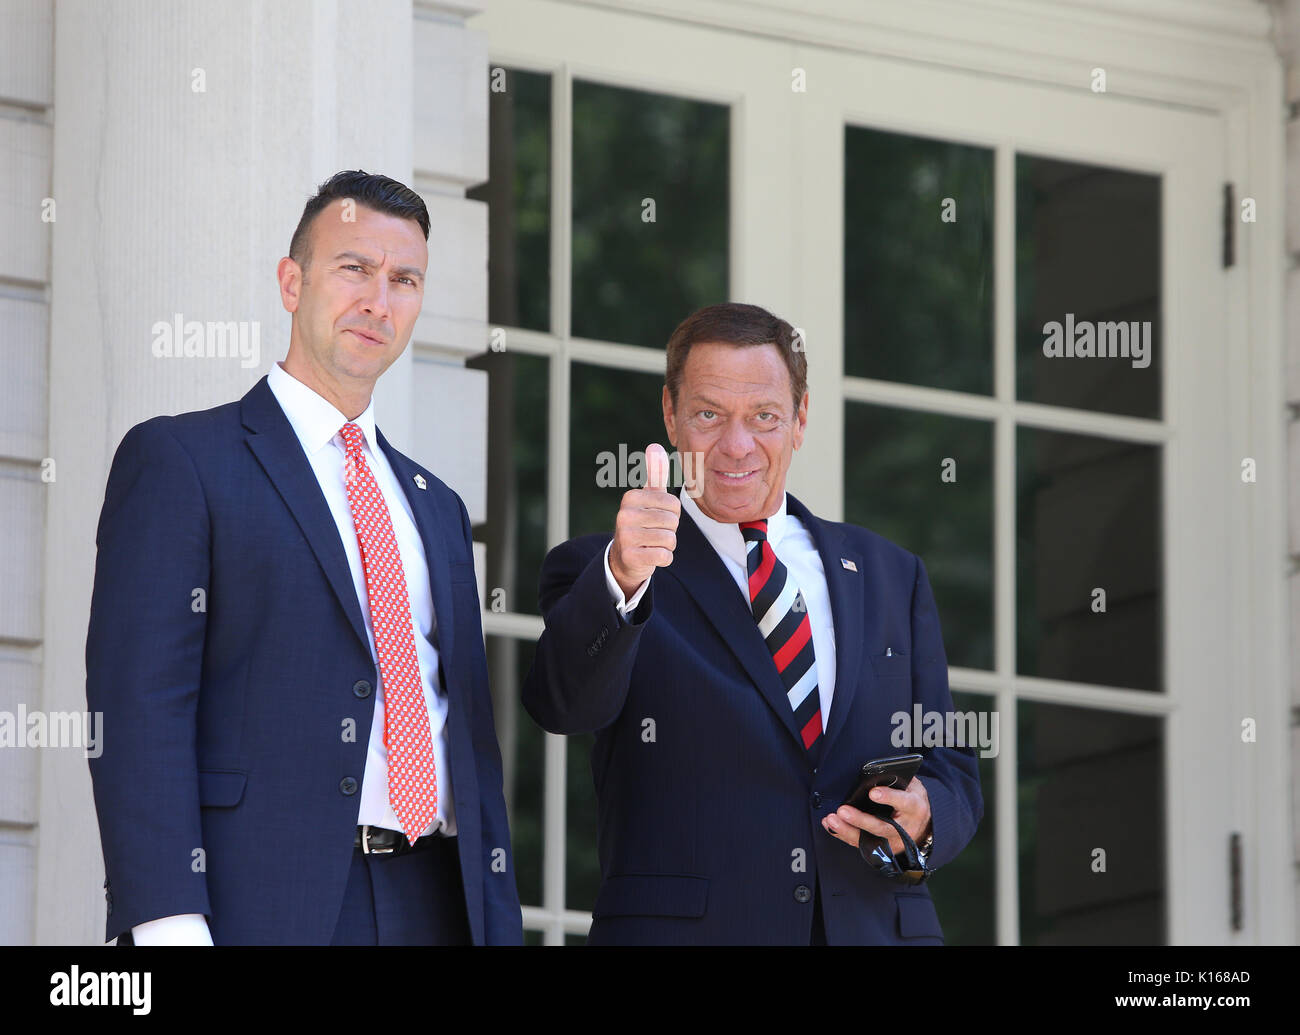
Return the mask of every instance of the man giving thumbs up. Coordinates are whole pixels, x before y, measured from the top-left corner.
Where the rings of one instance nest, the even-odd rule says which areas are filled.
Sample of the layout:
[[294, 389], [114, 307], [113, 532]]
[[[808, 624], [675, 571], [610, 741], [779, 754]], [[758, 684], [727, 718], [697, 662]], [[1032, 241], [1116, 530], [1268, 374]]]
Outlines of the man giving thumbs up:
[[[662, 409], [668, 439], [687, 459], [687, 492], [667, 492], [667, 455], [659, 444], [647, 447], [648, 485], [625, 493], [609, 534], [580, 537], [552, 549], [540, 575], [540, 605], [546, 623], [523, 692], [524, 707], [545, 730], [561, 734], [596, 733], [591, 760], [598, 807], [598, 850], [602, 876], [589, 937], [590, 944], [942, 944], [942, 931], [925, 879], [967, 845], [983, 813], [976, 760], [971, 748], [895, 744], [893, 715], [952, 711], [939, 618], [921, 559], [866, 529], [820, 519], [785, 489], [787, 471], [807, 424], [806, 359], [789, 323], [754, 305], [728, 304], [706, 308], [683, 321], [668, 343]], [[925, 755], [910, 783], [872, 792], [892, 821], [844, 804], [864, 763], [909, 751]]]

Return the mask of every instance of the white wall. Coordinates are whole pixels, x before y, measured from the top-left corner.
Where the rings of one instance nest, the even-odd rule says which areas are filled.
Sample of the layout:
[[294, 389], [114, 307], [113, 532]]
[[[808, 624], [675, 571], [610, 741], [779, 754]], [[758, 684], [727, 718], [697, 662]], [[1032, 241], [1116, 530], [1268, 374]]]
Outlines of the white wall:
[[[0, 326], [18, 328], [17, 385], [7, 379], [0, 400], [0, 521], [20, 534], [0, 537], [0, 566], [11, 589], [0, 598], [0, 708], [84, 709], [84, 639], [95, 555], [94, 535], [111, 455], [128, 427], [153, 415], [207, 407], [239, 398], [286, 351], [289, 318], [280, 305], [274, 273], [307, 198], [317, 184], [339, 169], [361, 167], [413, 184], [419, 147], [419, 187], [431, 202], [433, 267], [418, 339], [376, 389], [377, 421], [396, 446], [441, 472], [445, 457], [482, 517], [482, 492], [467, 475], [485, 449], [485, 401], [456, 365], [486, 333], [485, 219], [462, 191], [486, 166], [486, 116], [469, 103], [486, 81], [484, 46], [461, 22], [477, 5], [421, 3], [418, 18], [410, 0], [171, 0], [164, 11], [148, 0], [59, 0], [0, 0], [0, 13], [10, 15], [0, 39], [0, 102], [15, 98], [28, 107], [16, 114], [0, 106], [0, 239], [20, 243], [0, 256]], [[104, 923], [103, 873], [86, 759], [78, 750], [0, 755], [0, 941], [100, 944]], [[160, 359], [151, 354], [152, 325], [179, 312], [187, 319], [260, 322], [262, 351], [256, 367], [244, 368], [237, 359]], [[34, 200], [48, 192], [57, 200], [57, 222], [43, 226]], [[57, 482], [41, 485], [37, 461], [47, 454], [57, 461]], [[414, 69], [416, 49], [441, 48], [436, 64]], [[43, 282], [52, 284], [47, 337]], [[205, 91], [195, 92], [195, 68], [203, 71]], [[439, 413], [457, 426], [450, 436]]]
[[[5, 369], [0, 381], [0, 575], [7, 590], [0, 596], [0, 711], [15, 714], [21, 703], [33, 708], [39, 700], [44, 656], [42, 621], [44, 527], [48, 487], [39, 478], [40, 461], [46, 454], [50, 225], [41, 221], [42, 201], [51, 192], [52, 16], [51, 0], [0, 0], [0, 157], [0, 296], [0, 323]], [[38, 751], [25, 748], [0, 749], [0, 943], [30, 943], [35, 927]]]

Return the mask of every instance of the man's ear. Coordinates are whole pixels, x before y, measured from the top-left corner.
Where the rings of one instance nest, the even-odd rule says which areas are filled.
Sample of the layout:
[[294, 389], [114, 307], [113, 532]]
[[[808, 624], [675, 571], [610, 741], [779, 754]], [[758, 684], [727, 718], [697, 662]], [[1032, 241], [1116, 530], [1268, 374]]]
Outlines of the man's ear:
[[795, 415], [795, 424], [793, 434], [793, 446], [795, 450], [799, 449], [802, 443], [807, 422], [809, 399], [809, 392], [805, 390]]
[[667, 436], [671, 445], [676, 449], [675, 415], [671, 395], [666, 383], [662, 392], [662, 402], [663, 417]]
[[290, 313], [295, 313], [299, 305], [303, 279], [303, 270], [294, 259], [287, 257], [282, 258], [277, 266], [277, 279], [279, 284], [283, 308]]

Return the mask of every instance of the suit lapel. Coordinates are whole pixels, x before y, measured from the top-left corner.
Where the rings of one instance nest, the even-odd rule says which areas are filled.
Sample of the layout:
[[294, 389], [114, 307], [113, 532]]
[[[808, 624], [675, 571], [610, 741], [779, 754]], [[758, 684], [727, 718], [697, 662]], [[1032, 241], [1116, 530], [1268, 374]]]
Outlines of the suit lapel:
[[377, 426], [375, 436], [388, 459], [398, 483], [408, 500], [424, 547], [429, 574], [434, 608], [436, 641], [444, 666], [449, 667], [453, 653], [454, 633], [454, 615], [451, 598], [450, 581], [449, 551], [442, 527], [433, 513], [428, 490], [419, 488], [415, 481], [417, 475], [421, 476], [427, 484], [433, 476], [391, 446]]
[[[801, 749], [803, 744], [786, 691], [755, 621], [721, 558], [689, 515], [683, 512], [673, 564], [665, 569], [684, 586], [738, 660]], [[787, 492], [787, 507], [807, 528], [819, 552], [826, 578], [836, 642], [836, 675], [830, 715], [827, 720], [820, 756], [825, 758], [846, 722], [859, 687], [864, 628], [865, 566], [862, 553], [848, 546], [842, 533], [813, 515], [801, 502]], [[843, 567], [843, 559], [855, 564], [856, 572]]]
[[[862, 553], [848, 546], [842, 532], [813, 515], [800, 501], [787, 492], [787, 511], [796, 515], [808, 530], [819, 551], [826, 578], [836, 642], [836, 673], [830, 715], [827, 719], [822, 747], [822, 757], [826, 757], [845, 724], [861, 682], [859, 675], [863, 647], [865, 580], [866, 569]], [[843, 566], [844, 559], [855, 565], [856, 572]]]
[[297, 521], [361, 643], [369, 652], [369, 642], [351, 573], [337, 526], [300, 441], [263, 376], [241, 400], [241, 419], [250, 432], [246, 437], [247, 443]]
[[672, 564], [664, 570], [677, 579], [694, 599], [722, 639], [740, 662], [760, 692], [803, 751], [802, 742], [785, 689], [770, 652], [760, 633], [750, 610], [723, 561], [690, 516], [684, 510], [678, 528], [678, 540]]

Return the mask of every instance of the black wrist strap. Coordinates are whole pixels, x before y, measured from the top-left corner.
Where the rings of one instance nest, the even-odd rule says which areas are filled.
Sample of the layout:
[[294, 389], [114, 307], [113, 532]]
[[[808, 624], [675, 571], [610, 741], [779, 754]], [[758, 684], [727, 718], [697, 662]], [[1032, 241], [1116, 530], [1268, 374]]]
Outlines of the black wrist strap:
[[898, 857], [891, 856], [887, 839], [862, 830], [859, 839], [859, 850], [865, 860], [882, 874], [908, 884], [921, 884], [934, 872], [923, 863], [914, 840], [893, 817], [884, 817], [899, 834], [904, 846]]

